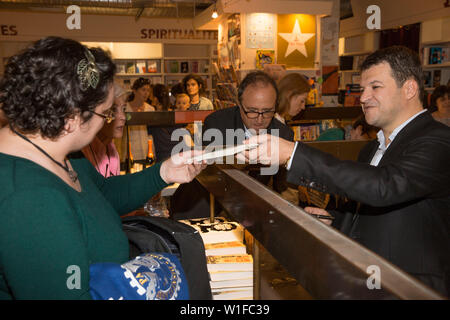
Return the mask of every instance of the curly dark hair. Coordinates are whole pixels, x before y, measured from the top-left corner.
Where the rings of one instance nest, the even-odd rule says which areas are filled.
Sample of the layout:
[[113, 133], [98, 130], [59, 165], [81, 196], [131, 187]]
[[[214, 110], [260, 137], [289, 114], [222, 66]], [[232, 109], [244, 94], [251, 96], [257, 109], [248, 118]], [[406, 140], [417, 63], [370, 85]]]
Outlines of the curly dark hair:
[[[87, 48], [78, 42], [73, 40], [56, 37], [48, 37], [37, 41], [30, 47], [18, 54], [11, 57], [5, 67], [4, 77], [0, 81], [0, 105], [10, 126], [16, 130], [25, 134], [39, 134], [45, 138], [56, 139], [63, 131], [66, 120], [79, 114], [83, 122], [88, 121], [92, 116], [91, 112], [100, 104], [104, 102], [112, 85], [116, 68], [108, 53], [99, 48]], [[86, 50], [90, 51], [95, 59], [95, 63], [99, 71], [99, 82], [96, 88], [89, 87], [83, 91], [77, 72], [78, 63], [86, 57]]]

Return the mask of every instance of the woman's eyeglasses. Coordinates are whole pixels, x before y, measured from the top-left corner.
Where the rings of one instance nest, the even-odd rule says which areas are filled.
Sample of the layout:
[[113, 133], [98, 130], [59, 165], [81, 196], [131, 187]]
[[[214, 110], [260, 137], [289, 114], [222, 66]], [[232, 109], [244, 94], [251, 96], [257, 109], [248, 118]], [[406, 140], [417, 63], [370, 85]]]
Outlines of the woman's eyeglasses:
[[89, 111], [92, 113], [104, 119], [105, 119], [106, 123], [108, 124], [112, 122], [115, 118], [115, 112], [112, 108], [105, 111], [105, 114], [101, 114], [93, 111]]

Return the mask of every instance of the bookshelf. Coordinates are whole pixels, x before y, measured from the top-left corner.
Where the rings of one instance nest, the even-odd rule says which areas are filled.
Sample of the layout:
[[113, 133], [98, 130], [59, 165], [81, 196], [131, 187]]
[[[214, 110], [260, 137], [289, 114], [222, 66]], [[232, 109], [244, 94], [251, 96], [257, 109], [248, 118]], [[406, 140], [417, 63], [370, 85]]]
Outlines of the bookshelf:
[[183, 44], [161, 43], [160, 51], [156, 50], [157, 56], [151, 52], [145, 53], [139, 52], [139, 58], [133, 57], [133, 53], [128, 57], [114, 58], [117, 68], [117, 78], [119, 82], [126, 89], [131, 90], [131, 86], [134, 81], [140, 77], [149, 78], [153, 84], [163, 84], [167, 86], [169, 90], [174, 85], [182, 81], [185, 76], [190, 73], [195, 73], [202, 77], [205, 83], [205, 89], [208, 97], [212, 99], [212, 81], [211, 64], [215, 54], [214, 45], [208, 44]]

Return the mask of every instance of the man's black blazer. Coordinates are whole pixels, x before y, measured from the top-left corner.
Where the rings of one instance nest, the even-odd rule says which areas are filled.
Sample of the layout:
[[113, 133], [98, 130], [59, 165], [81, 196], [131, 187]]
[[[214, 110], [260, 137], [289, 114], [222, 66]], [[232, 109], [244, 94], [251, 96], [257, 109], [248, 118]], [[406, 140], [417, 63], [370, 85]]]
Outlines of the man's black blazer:
[[347, 161], [340, 161], [329, 155], [302, 144], [298, 145], [288, 175], [288, 182], [311, 187], [327, 193], [339, 194], [361, 203], [360, 212], [345, 217], [340, 230], [366, 247], [393, 263], [443, 294], [449, 296], [450, 290], [450, 128], [434, 120], [430, 113], [426, 112], [418, 116], [401, 130], [386, 151], [377, 167], [368, 165], [379, 146], [376, 140], [367, 144], [360, 153], [359, 162]]

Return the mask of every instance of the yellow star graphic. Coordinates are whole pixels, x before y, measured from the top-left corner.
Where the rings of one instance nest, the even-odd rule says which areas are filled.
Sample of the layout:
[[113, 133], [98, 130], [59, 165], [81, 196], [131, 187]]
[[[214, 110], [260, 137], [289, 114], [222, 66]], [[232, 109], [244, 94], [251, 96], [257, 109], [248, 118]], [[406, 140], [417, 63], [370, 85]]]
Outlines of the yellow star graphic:
[[305, 42], [307, 41], [315, 35], [314, 33], [302, 33], [297, 18], [294, 27], [292, 33], [278, 33], [282, 38], [288, 42], [288, 47], [286, 51], [285, 56], [286, 57], [294, 51], [297, 50], [306, 57], [308, 57], [307, 51], [305, 46]]

